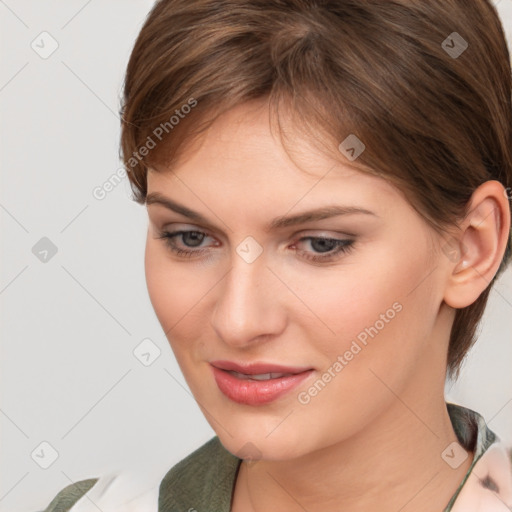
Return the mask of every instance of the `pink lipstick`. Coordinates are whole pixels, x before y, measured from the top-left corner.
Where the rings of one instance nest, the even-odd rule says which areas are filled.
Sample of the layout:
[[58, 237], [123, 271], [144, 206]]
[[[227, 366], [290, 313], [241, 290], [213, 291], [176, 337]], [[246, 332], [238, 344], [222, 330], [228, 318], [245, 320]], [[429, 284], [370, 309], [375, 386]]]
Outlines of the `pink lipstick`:
[[230, 399], [240, 404], [253, 405], [261, 405], [272, 402], [297, 386], [313, 373], [314, 369], [306, 367], [289, 367], [267, 363], [240, 364], [230, 361], [212, 361], [211, 364], [215, 380], [221, 392]]

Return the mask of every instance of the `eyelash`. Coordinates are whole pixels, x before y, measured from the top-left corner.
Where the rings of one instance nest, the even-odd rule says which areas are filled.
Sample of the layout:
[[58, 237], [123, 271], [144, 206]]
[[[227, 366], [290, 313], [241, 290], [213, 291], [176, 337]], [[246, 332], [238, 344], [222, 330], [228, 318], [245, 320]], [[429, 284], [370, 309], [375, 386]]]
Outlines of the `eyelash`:
[[[317, 237], [307, 236], [299, 239], [296, 243], [307, 240], [317, 240], [330, 241], [335, 243], [334, 252], [326, 253], [326, 256], [304, 256], [307, 260], [315, 262], [331, 262], [334, 255], [341, 257], [341, 256], [350, 252], [353, 248], [354, 240], [342, 239], [337, 239], [326, 237]], [[191, 233], [196, 233], [202, 235], [208, 236], [206, 233], [195, 230], [181, 230], [173, 232], [164, 231], [160, 232], [156, 239], [162, 239], [165, 245], [175, 254], [180, 257], [187, 258], [191, 258], [199, 253], [207, 251], [205, 249], [191, 250], [182, 249], [175, 246], [173, 239], [179, 236]], [[305, 253], [305, 251], [297, 251], [300, 253]]]

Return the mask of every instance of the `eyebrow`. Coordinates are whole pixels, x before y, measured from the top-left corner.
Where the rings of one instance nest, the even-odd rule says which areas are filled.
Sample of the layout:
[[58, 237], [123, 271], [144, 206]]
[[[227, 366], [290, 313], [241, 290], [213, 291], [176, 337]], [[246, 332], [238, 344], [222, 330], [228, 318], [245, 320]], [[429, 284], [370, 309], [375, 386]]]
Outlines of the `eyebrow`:
[[[376, 213], [361, 207], [352, 206], [330, 205], [316, 209], [303, 212], [290, 216], [281, 216], [274, 219], [266, 226], [265, 231], [276, 230], [309, 222], [322, 220], [336, 216], [354, 214], [365, 214], [379, 217]], [[146, 205], [159, 204], [166, 208], [198, 222], [210, 225], [210, 222], [201, 214], [192, 210], [157, 192], [154, 192], [147, 195], [146, 201]]]

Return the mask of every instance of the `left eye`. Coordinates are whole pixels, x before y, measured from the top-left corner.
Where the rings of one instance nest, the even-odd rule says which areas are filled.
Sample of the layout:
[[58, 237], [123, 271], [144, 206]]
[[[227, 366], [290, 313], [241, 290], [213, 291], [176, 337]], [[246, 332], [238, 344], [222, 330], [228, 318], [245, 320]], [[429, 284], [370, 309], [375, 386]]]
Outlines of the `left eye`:
[[167, 247], [173, 252], [180, 256], [184, 256], [191, 257], [193, 254], [203, 252], [204, 249], [200, 250], [195, 250], [183, 249], [177, 246], [175, 240], [176, 238], [181, 237], [182, 242], [184, 242], [185, 246], [189, 248], [194, 247], [198, 247], [208, 235], [204, 232], [187, 230], [182, 230], [178, 231], [172, 232], [165, 231], [161, 232], [157, 238], [162, 239]]
[[[162, 231], [157, 238], [162, 239], [167, 247], [176, 255], [190, 258], [201, 253], [209, 251], [207, 248], [196, 249], [201, 246], [205, 238], [211, 238], [205, 233], [200, 231], [190, 230], [180, 230], [174, 232]], [[335, 256], [344, 253], [348, 253], [353, 247], [354, 239], [340, 239], [324, 237], [315, 237], [310, 236], [301, 238], [291, 246], [293, 247], [302, 242], [309, 241], [314, 253], [312, 255], [310, 251], [300, 250], [296, 251], [306, 259], [314, 261], [324, 261], [331, 260]], [[180, 238], [185, 248], [179, 247], [175, 240]]]
[[310, 236], [299, 239], [300, 242], [309, 240], [312, 248], [316, 251], [320, 250], [312, 255], [307, 251], [299, 250], [298, 252], [302, 254], [306, 259], [316, 262], [327, 262], [335, 260], [353, 249], [354, 239], [339, 239], [323, 237], [315, 237]]

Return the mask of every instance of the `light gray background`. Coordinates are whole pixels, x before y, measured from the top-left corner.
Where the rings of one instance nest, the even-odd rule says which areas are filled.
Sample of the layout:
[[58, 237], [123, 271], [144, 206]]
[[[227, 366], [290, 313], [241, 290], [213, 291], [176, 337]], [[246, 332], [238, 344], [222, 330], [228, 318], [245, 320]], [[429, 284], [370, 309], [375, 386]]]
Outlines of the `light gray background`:
[[[91, 193], [118, 171], [119, 102], [124, 70], [135, 38], [153, 2], [149, 0], [0, 0], [1, 64], [0, 68], [1, 148], [0, 218], [2, 233], [2, 255], [0, 271], [1, 328], [1, 420], [0, 511], [34, 512], [43, 509], [58, 491], [75, 480], [98, 476], [114, 469], [139, 468], [146, 481], [158, 481], [171, 466], [214, 435], [190, 393], [152, 309], [145, 285], [143, 263], [147, 219], [145, 209], [131, 201], [126, 178], [101, 201]], [[512, 447], [512, 270], [508, 270], [492, 294], [479, 339], [458, 383], [447, 386], [447, 398], [481, 412], [492, 429]], [[49, 32], [60, 46], [48, 59], [42, 59], [30, 46], [43, 30]], [[150, 366], [144, 366], [132, 352], [145, 339], [149, 337], [162, 353]], [[44, 264], [32, 253], [33, 246], [43, 237], [49, 238], [59, 251]], [[60, 455], [47, 470], [38, 465], [49, 458], [48, 448], [40, 458], [31, 455], [46, 440]], [[497, 2], [509, 38], [512, 42], [512, 0]]]

